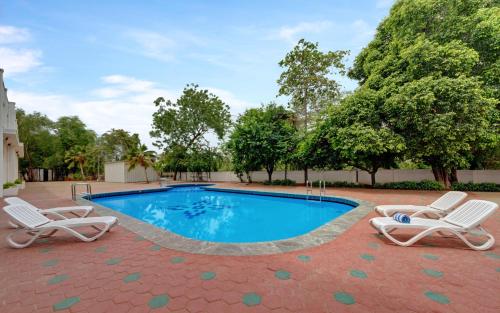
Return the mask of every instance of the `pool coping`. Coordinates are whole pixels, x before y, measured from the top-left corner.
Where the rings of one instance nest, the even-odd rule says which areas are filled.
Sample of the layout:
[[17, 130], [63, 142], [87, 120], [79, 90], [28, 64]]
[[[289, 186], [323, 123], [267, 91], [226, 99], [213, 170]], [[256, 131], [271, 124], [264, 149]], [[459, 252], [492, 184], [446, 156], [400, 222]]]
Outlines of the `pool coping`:
[[[277, 254], [314, 247], [332, 241], [373, 210], [374, 204], [370, 202], [346, 197], [325, 196], [322, 200], [350, 204], [359, 204], [355, 208], [306, 234], [286, 239], [273, 241], [253, 243], [224, 243], [194, 240], [155, 226], [130, 216], [98, 204], [80, 196], [75, 201], [82, 205], [92, 205], [98, 215], [110, 215], [118, 217], [121, 226], [145, 239], [149, 240], [162, 247], [190, 253], [210, 255], [241, 256]], [[306, 197], [312, 200], [319, 200], [319, 196], [294, 193], [272, 192], [252, 190], [231, 189], [207, 186], [210, 184], [192, 184], [190, 185], [202, 186], [211, 191], [230, 192], [302, 199]], [[159, 192], [179, 186], [187, 187], [188, 183], [172, 186], [142, 190], [135, 190], [105, 193], [93, 195], [93, 197], [114, 196], [125, 194]]]

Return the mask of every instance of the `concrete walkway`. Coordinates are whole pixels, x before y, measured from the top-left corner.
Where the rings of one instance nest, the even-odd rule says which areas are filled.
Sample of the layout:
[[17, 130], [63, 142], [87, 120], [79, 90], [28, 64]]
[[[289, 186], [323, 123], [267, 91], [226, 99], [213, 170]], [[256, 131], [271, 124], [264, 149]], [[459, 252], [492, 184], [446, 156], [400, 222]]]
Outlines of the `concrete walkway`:
[[[99, 240], [91, 243], [83, 243], [61, 233], [48, 240], [41, 239], [27, 249], [10, 249], [2, 239], [12, 230], [7, 228], [6, 214], [0, 212], [0, 309], [2, 313], [23, 312], [191, 312], [460, 312], [500, 312], [500, 252], [498, 243], [491, 251], [479, 252], [470, 250], [458, 240], [429, 237], [414, 247], [404, 248], [396, 246], [379, 237], [366, 221], [375, 214], [370, 214], [336, 239], [326, 244], [305, 250], [266, 256], [248, 256], [242, 257], [197, 255], [162, 248], [119, 226]], [[331, 188], [326, 194], [361, 199], [380, 204], [412, 203], [426, 204], [431, 202], [443, 192], [428, 192]], [[70, 200], [70, 183], [62, 182], [28, 183], [27, 188], [20, 193], [21, 197], [42, 208], [75, 204]], [[157, 184], [126, 184], [92, 183], [93, 193], [132, 189], [157, 188]], [[260, 185], [220, 184], [221, 187], [305, 193], [304, 187], [272, 187]], [[500, 241], [500, 211], [484, 225]], [[500, 193], [470, 193], [471, 197], [500, 202]]]

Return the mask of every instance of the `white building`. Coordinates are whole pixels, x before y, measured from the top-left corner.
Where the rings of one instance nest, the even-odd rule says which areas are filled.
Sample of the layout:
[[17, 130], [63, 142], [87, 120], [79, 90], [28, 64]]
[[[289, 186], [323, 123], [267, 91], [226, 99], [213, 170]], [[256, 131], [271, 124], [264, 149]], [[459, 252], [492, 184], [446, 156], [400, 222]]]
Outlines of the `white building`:
[[[18, 158], [23, 156], [24, 152], [23, 145], [19, 140], [15, 106], [15, 102], [9, 102], [7, 95], [7, 90], [5, 87], [3, 79], [3, 69], [0, 69], [0, 133], [2, 136], [3, 143], [0, 147], [0, 186], [2, 186], [6, 182], [14, 182], [19, 177]], [[0, 196], [3, 196], [3, 188], [0, 188]]]

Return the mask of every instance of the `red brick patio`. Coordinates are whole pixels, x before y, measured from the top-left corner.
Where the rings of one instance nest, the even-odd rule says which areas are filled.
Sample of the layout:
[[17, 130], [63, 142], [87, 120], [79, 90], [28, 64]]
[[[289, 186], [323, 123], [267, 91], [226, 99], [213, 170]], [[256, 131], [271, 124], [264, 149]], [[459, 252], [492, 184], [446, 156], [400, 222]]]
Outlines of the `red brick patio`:
[[[498, 243], [491, 251], [479, 252], [470, 250], [458, 240], [433, 237], [423, 240], [418, 246], [407, 248], [398, 247], [379, 237], [366, 221], [375, 214], [370, 214], [332, 242], [310, 249], [268, 256], [211, 256], [190, 254], [162, 248], [119, 226], [99, 240], [91, 243], [83, 243], [63, 234], [47, 240], [39, 240], [28, 249], [12, 249], [2, 240], [0, 247], [0, 313], [23, 312], [192, 312], [348, 312], [500, 312], [500, 253]], [[362, 199], [377, 203], [430, 203], [442, 193], [431, 192], [349, 189], [329, 189], [327, 194]], [[69, 183], [29, 183], [19, 196], [43, 208], [72, 204]], [[157, 187], [157, 185], [92, 183], [94, 193], [119, 190]], [[220, 184], [225, 187], [283, 191], [304, 193], [304, 187], [266, 187], [259, 185]], [[500, 241], [500, 211], [484, 225]], [[470, 193], [470, 198], [478, 198], [500, 202], [500, 193]], [[0, 235], [3, 239], [11, 230], [7, 228], [6, 215], [2, 212], [0, 216]]]

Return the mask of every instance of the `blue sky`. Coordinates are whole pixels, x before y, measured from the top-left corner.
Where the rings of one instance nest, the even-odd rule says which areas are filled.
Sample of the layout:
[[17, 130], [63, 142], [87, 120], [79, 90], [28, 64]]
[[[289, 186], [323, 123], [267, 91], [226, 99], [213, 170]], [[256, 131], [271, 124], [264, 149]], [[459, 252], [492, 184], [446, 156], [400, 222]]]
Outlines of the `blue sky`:
[[[319, 42], [321, 50], [350, 50], [349, 65], [362, 47], [370, 41], [377, 25], [388, 13], [393, 0], [266, 1], [32, 1], [11, 0], [0, 2], [0, 67], [5, 69], [5, 81], [9, 99], [28, 112], [39, 111], [54, 119], [63, 115], [77, 115], [91, 128], [101, 133], [113, 127], [140, 133], [143, 142], [151, 143], [148, 134], [154, 109], [153, 101], [160, 95], [175, 100], [187, 83], [196, 83], [218, 95], [230, 106], [233, 116], [243, 112], [245, 108], [257, 106], [261, 103], [276, 100], [284, 104], [287, 99], [275, 99], [278, 88], [276, 81], [281, 71], [277, 64], [300, 38]], [[344, 90], [356, 89], [356, 82], [340, 78]]]

